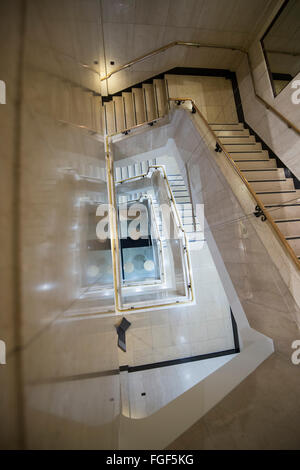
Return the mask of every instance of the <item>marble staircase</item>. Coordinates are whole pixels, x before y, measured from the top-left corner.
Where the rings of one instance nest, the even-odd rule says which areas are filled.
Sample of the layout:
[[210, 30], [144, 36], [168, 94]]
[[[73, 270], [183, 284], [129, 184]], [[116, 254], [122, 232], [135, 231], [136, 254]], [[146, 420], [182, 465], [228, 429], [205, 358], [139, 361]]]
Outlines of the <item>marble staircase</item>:
[[237, 124], [211, 124], [211, 128], [216, 134], [247, 180], [272, 216], [274, 221], [294, 251], [297, 257], [300, 259], [300, 190], [295, 188], [294, 179], [287, 176], [284, 168], [278, 167], [276, 158], [271, 158], [268, 151], [262, 149], [262, 144], [256, 140], [244, 126], [241, 122]]

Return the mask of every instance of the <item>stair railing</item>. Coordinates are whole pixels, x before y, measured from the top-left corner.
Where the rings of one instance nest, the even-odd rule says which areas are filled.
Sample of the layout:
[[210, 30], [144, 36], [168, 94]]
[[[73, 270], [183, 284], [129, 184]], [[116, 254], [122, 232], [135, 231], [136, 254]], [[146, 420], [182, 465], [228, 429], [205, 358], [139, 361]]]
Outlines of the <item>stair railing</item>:
[[[121, 308], [119, 285], [120, 285], [120, 280], [117, 257], [118, 257], [119, 247], [116, 210], [114, 211], [116, 198], [113, 162], [110, 150], [110, 138], [114, 135], [107, 135], [105, 139], [106, 155], [106, 163], [108, 186], [108, 201], [110, 206], [109, 215], [111, 235], [111, 246], [113, 266], [114, 291], [115, 297], [115, 307], [116, 311], [121, 313], [128, 312], [133, 312], [137, 310], [154, 309], [169, 306], [177, 306], [181, 304], [188, 304], [194, 301], [193, 279], [192, 275], [190, 258], [188, 246], [188, 240], [179, 215], [176, 204], [164, 167], [157, 165], [149, 165], [148, 170], [151, 168], [160, 169], [163, 173], [172, 205], [171, 206], [174, 212], [178, 227], [182, 233], [184, 238], [185, 250], [184, 249], [187, 265], [188, 281], [187, 285], [190, 295], [190, 299], [167, 303], [157, 304], [127, 308]], [[133, 180], [140, 177], [147, 176], [148, 173], [133, 176], [118, 182], [119, 183], [130, 180]]]
[[195, 42], [174, 41], [165, 45], [139, 57], [113, 70], [104, 76], [100, 78], [101, 81], [108, 80], [111, 76], [136, 64], [140, 62], [163, 52], [167, 50], [176, 46], [181, 46], [201, 48], [210, 48], [227, 50], [236, 51], [246, 55], [247, 59], [254, 91], [256, 98], [264, 105], [266, 109], [272, 112], [291, 129], [292, 129], [298, 134], [300, 134], [300, 129], [269, 103], [265, 99], [261, 97], [257, 91], [254, 78], [252, 65], [250, 57], [248, 51], [242, 48], [238, 47], [229, 46], [225, 46], [210, 44], [203, 44]]
[[213, 138], [216, 143], [215, 152], [224, 154], [226, 158], [250, 193], [255, 202], [255, 211], [254, 213], [256, 217], [261, 217], [263, 221], [266, 220], [268, 221], [275, 234], [283, 246], [287, 251], [293, 262], [294, 262], [298, 269], [300, 269], [300, 261], [295, 254], [293, 250], [286, 240], [277, 226], [269, 212], [263, 203], [249, 183], [229, 153], [228, 153], [220, 139], [212, 129], [207, 121], [192, 98], [181, 97], [179, 98], [169, 98], [169, 102], [177, 102], [177, 104], [188, 101], [192, 104], [192, 112], [198, 115]]

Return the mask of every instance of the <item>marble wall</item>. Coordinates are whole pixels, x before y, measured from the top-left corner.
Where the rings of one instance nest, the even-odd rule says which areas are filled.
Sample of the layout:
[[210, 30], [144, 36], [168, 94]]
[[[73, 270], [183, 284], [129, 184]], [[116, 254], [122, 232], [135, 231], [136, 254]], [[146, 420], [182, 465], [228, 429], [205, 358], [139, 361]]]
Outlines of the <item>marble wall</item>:
[[[255, 96], [248, 63], [247, 58], [244, 57], [236, 71], [238, 82], [245, 118], [246, 121], [294, 174], [300, 179], [300, 166], [299, 159], [300, 137], [293, 129], [289, 129], [286, 124], [271, 111], [267, 109]], [[300, 104], [293, 103], [292, 98], [292, 94], [296, 91], [292, 87], [292, 82], [278, 95], [274, 97], [267, 67], [259, 38], [263, 36], [264, 29], [261, 34], [252, 44], [249, 50], [249, 54], [257, 93], [269, 103], [273, 107], [289, 120], [297, 127], [300, 128]], [[293, 81], [299, 80], [300, 74], [298, 74]]]
[[[174, 140], [177, 151], [177, 160], [183, 174], [189, 173], [193, 202], [204, 204], [204, 211], [207, 222], [206, 233], [212, 235], [251, 326], [274, 340], [275, 346], [283, 355], [291, 356], [291, 344], [299, 335], [300, 318], [296, 285], [299, 281], [299, 277], [283, 250], [268, 226], [253, 216], [254, 203], [239, 178], [225, 158], [214, 152], [214, 141], [205, 133], [197, 116], [192, 118], [183, 110], [177, 110], [174, 116]], [[210, 247], [214, 258], [215, 247]], [[215, 261], [218, 268], [217, 256]]]
[[5, 341], [7, 354], [6, 365], [0, 365], [0, 413], [1, 417], [0, 434], [0, 447], [13, 448], [21, 445], [20, 427], [21, 423], [21, 407], [18, 383], [20, 375], [19, 356], [12, 354], [19, 342], [20, 328], [17, 308], [18, 298], [18, 279], [16, 270], [18, 243], [15, 225], [17, 204], [16, 195], [19, 132], [18, 122], [19, 116], [19, 104], [20, 94], [19, 83], [22, 17], [21, 10], [21, 1], [0, 2], [0, 34], [2, 49], [0, 65], [0, 79], [6, 82], [6, 104], [0, 104], [0, 162], [1, 166], [0, 177], [0, 188], [1, 193], [0, 202], [1, 223], [0, 228], [1, 259], [0, 266], [0, 339]]
[[[102, 14], [102, 23], [105, 55], [101, 64], [101, 75], [103, 76], [120, 66], [155, 49], [174, 41], [198, 42], [202, 44], [210, 44], [246, 48], [255, 37], [255, 33], [277, 0], [267, 0], [263, 2], [256, 0], [249, 2], [245, 0], [229, 0], [225, 3], [218, 0], [146, 0], [101, 0]], [[241, 57], [241, 53], [229, 49], [205, 48], [197, 48], [176, 46], [139, 63], [112, 76], [107, 82], [103, 82], [103, 94], [117, 92], [153, 76], [176, 67], [194, 67], [234, 69]]]
[[176, 98], [185, 97], [192, 98], [196, 103], [200, 111], [209, 123], [237, 123], [238, 119], [231, 80], [222, 77], [218, 77], [170, 75], [166, 74], [165, 78], [167, 81], [168, 93], [170, 98]]
[[82, 222], [90, 204], [107, 201], [104, 150], [99, 99], [100, 84], [94, 60], [99, 60], [98, 2], [93, 0], [84, 2], [66, 0], [62, 2], [28, 0], [24, 2], [13, 1], [2, 5], [1, 24], [8, 39], [8, 46], [4, 54], [6, 74], [0, 77], [6, 80], [9, 93], [8, 104], [1, 107], [1, 125], [6, 134], [2, 177], [3, 179], [1, 205], [7, 229], [1, 231], [2, 248], [4, 253], [1, 263], [1, 286], [4, 290], [1, 296], [0, 338], [6, 341], [8, 349], [7, 365], [1, 366], [1, 447], [50, 448], [116, 448], [119, 410], [119, 381], [117, 348], [111, 347], [115, 342], [115, 330], [112, 317], [98, 322], [65, 320], [65, 315], [82, 291], [81, 260], [87, 249], [86, 231]]

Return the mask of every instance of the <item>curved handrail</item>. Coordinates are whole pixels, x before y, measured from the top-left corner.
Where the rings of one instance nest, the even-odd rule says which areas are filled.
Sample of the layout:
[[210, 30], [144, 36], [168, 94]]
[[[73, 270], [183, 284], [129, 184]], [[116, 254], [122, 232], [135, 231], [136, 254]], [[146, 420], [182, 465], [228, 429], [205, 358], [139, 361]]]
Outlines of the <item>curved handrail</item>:
[[295, 254], [293, 250], [286, 240], [277, 226], [269, 212], [266, 208], [264, 204], [253, 189], [232, 158], [225, 148], [223, 144], [219, 138], [212, 129], [192, 98], [169, 98], [169, 101], [183, 101], [190, 101], [193, 107], [204, 123], [206, 127], [224, 154], [235, 171], [243, 182], [254, 199], [257, 205], [262, 211], [277, 236], [284, 247], [288, 252], [293, 261], [296, 265], [299, 270], [300, 268], [300, 261]]
[[102, 140], [103, 138], [103, 134], [97, 130], [84, 125], [73, 123], [72, 122], [59, 119], [60, 120], [56, 120], [61, 124], [76, 128], [86, 130], [88, 133], [89, 131], [90, 136], [96, 135], [101, 137]]
[[210, 44], [206, 45], [200, 43], [192, 42], [177, 41], [173, 41], [159, 48], [155, 49], [148, 53], [138, 57], [138, 58], [134, 59], [127, 63], [115, 69], [104, 76], [100, 78], [101, 81], [109, 79], [112, 75], [120, 71], [130, 67], [133, 65], [167, 50], [168, 49], [178, 45], [181, 46], [187, 46], [199, 48], [201, 47], [206, 48], [215, 48], [224, 49], [246, 53], [247, 52], [243, 49], [231, 46], [222, 46]]
[[231, 46], [223, 46], [212, 44], [203, 44], [195, 42], [174, 41], [159, 48], [155, 49], [150, 52], [130, 61], [122, 66], [118, 67], [104, 76], [99, 78], [101, 81], [108, 80], [112, 75], [130, 67], [135, 64], [147, 59], [167, 50], [176, 46], [183, 46], [201, 48], [211, 48], [229, 50], [241, 52], [247, 56], [247, 59], [254, 90], [255, 95], [267, 109], [271, 111], [280, 119], [290, 128], [294, 130], [298, 134], [300, 134], [300, 129], [294, 124], [263, 98], [259, 95], [256, 89], [252, 68], [250, 57], [248, 51], [242, 48]]
[[[169, 306], [177, 306], [181, 304], [188, 304], [194, 301], [194, 294], [190, 260], [188, 245], [188, 241], [178, 213], [175, 201], [165, 173], [165, 169], [161, 167], [165, 177], [176, 214], [178, 217], [180, 228], [184, 237], [186, 249], [185, 251], [187, 260], [189, 279], [189, 289], [191, 294], [191, 298], [187, 300], [152, 305], [127, 308], [121, 308], [119, 301], [118, 274], [117, 265], [117, 253], [119, 249], [118, 235], [116, 231], [117, 224], [116, 211], [109, 210], [109, 215], [111, 231], [111, 246], [113, 266], [114, 291], [115, 297], [115, 308], [118, 313], [131, 312], [138, 310], [143, 310], [151, 308], [159, 308]], [[110, 135], [107, 135], [105, 139], [106, 155], [106, 164], [108, 180], [108, 198], [110, 207], [115, 207], [114, 173], [113, 168], [113, 161], [110, 152]], [[139, 177], [148, 175], [146, 174], [142, 175], [138, 175]], [[156, 165], [152, 167], [156, 167], [159, 168], [160, 166]]]

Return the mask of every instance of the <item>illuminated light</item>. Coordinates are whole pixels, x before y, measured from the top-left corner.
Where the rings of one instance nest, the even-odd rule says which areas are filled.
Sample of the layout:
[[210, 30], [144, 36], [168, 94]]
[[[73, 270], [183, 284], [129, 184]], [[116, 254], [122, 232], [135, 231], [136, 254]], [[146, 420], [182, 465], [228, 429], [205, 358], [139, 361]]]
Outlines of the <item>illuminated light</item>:
[[134, 270], [134, 266], [133, 263], [129, 262], [128, 262], [126, 263], [125, 263], [124, 267], [124, 271], [129, 274], [130, 272], [131, 274]]
[[55, 287], [55, 283], [43, 283], [45, 284], [41, 284], [36, 287], [36, 290], [41, 292], [46, 291], [48, 291], [54, 288]]
[[153, 261], [151, 260], [146, 260], [144, 264], [144, 269], [149, 272], [149, 271], [153, 271], [155, 266]]

